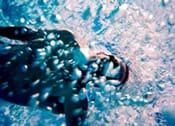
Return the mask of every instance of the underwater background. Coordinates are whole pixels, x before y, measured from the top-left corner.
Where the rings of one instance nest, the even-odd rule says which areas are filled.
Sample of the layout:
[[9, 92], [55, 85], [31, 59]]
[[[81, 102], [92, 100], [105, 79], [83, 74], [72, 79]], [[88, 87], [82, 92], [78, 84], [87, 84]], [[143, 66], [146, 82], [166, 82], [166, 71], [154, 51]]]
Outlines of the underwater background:
[[[94, 101], [89, 101], [89, 107], [88, 116], [86, 120], [86, 125], [91, 126], [171, 126], [175, 126], [175, 0], [0, 0], [0, 26], [26, 26], [31, 28], [70, 29], [73, 33], [75, 32], [79, 39], [85, 40], [90, 48], [94, 48], [98, 50], [108, 51], [115, 55], [120, 56], [125, 63], [127, 63], [130, 69], [130, 76], [128, 81], [122, 90], [116, 92], [114, 89], [109, 89], [106, 87], [96, 90], [90, 85], [86, 86], [89, 97], [93, 96], [97, 99]], [[58, 116], [46, 111], [35, 108], [25, 107], [13, 104], [0, 99], [0, 126], [65, 126], [65, 115], [60, 115]]]

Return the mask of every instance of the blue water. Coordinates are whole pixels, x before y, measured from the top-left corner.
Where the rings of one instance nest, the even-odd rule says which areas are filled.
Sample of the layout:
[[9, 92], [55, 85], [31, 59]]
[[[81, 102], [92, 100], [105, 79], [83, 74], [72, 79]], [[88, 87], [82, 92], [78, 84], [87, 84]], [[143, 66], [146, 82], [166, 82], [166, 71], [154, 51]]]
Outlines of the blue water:
[[[96, 90], [88, 84], [87, 87], [89, 98], [95, 97], [95, 101], [89, 101], [89, 107], [88, 116], [85, 123], [90, 126], [96, 125], [101, 126], [117, 125], [118, 126], [175, 126], [175, 66], [175, 0], [109, 0], [108, 2], [101, 0], [37, 0], [33, 1], [29, 0], [0, 0], [0, 20], [1, 26], [17, 25], [24, 26], [24, 25], [33, 28], [48, 28], [69, 29], [76, 33], [77, 37], [83, 39], [93, 48], [100, 51], [110, 52], [115, 55], [120, 56], [123, 61], [129, 65], [130, 69], [130, 77], [127, 83], [122, 90], [107, 90], [106, 87]], [[64, 115], [58, 116], [51, 113], [34, 108], [20, 106], [0, 100], [1, 105], [0, 110], [0, 126], [43, 126], [47, 125], [55, 126], [64, 125], [65, 120]]]

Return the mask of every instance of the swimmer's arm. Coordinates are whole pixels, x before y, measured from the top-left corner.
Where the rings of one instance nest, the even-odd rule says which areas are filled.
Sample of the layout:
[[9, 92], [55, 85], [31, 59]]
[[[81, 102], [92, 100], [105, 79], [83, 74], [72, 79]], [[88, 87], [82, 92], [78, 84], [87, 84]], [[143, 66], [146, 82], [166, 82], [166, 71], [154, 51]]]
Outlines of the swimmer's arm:
[[35, 30], [37, 31], [28, 28], [26, 27], [0, 27], [0, 36], [6, 37], [12, 39], [24, 41], [29, 41], [41, 38], [44, 38], [44, 32], [41, 30]]

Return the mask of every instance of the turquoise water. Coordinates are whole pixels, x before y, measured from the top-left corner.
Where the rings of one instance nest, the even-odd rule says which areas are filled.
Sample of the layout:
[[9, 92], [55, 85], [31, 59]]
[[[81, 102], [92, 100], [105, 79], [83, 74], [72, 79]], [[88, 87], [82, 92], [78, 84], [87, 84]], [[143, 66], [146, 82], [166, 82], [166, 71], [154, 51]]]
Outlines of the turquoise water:
[[[90, 47], [100, 51], [110, 52], [121, 57], [123, 61], [129, 65], [130, 69], [130, 76], [128, 81], [122, 90], [115, 90], [104, 86], [103, 88], [95, 89], [89, 84], [86, 88], [88, 92], [88, 99], [95, 98], [95, 101], [89, 101], [89, 107], [88, 116], [86, 120], [86, 125], [109, 126], [175, 126], [175, 66], [175, 0], [110, 0], [107, 2], [103, 0], [37, 0], [33, 1], [29, 0], [0, 0], [0, 20], [1, 26], [17, 25], [26, 26], [34, 28], [46, 28], [51, 29], [55, 28], [62, 29], [68, 29], [72, 31], [76, 34], [76, 37], [87, 42]], [[63, 114], [58, 116], [51, 113], [34, 108], [23, 107], [1, 100], [0, 115], [0, 126], [43, 126], [47, 125], [55, 126], [64, 125], [65, 118]]]

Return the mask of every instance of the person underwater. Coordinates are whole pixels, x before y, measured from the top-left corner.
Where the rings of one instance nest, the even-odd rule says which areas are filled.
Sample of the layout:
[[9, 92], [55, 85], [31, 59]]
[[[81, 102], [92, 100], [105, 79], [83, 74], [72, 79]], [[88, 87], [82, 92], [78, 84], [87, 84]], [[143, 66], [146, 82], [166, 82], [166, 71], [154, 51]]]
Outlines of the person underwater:
[[[72, 33], [67, 30], [62, 30], [32, 29], [25, 27], [0, 27], [0, 37], [6, 38], [10, 40], [10, 42], [0, 39], [0, 98], [13, 103], [24, 106], [36, 106], [43, 109], [49, 110], [56, 114], [65, 114], [67, 126], [79, 126], [83, 125], [85, 119], [87, 114], [88, 108], [88, 97], [80, 98], [79, 95], [80, 91], [85, 88], [87, 83], [91, 81], [95, 83], [95, 80], [102, 78], [108, 83], [112, 84], [116, 87], [124, 85], [128, 78], [129, 72], [128, 66], [124, 63], [116, 56], [106, 54], [102, 52], [97, 54], [92, 53], [87, 57], [84, 51], [81, 43], [77, 41]], [[18, 43], [11, 42], [15, 40], [20, 42]], [[97, 84], [94, 86], [98, 87], [101, 86]]]

